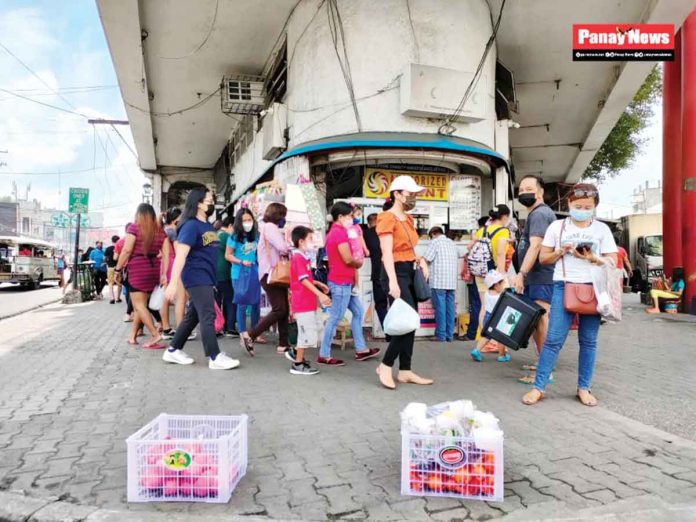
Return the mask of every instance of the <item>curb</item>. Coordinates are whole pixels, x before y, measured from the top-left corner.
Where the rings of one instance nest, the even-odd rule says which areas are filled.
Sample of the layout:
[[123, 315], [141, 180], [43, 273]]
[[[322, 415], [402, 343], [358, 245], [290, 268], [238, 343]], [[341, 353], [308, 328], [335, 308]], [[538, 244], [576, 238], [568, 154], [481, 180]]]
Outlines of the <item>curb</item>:
[[36, 310], [58, 303], [62, 303], [63, 297], [40, 305], [34, 306], [25, 310], [22, 310], [8, 315], [0, 316], [0, 321], [12, 318]]
[[184, 512], [178, 513], [172, 512], [124, 510], [112, 510], [72, 503], [67, 501], [62, 497], [31, 497], [20, 491], [10, 492], [0, 492], [0, 522], [154, 522], [185, 522], [193, 519], [197, 522], [218, 522], [222, 520], [234, 522], [238, 521], [251, 522], [268, 522], [269, 518], [231, 515], [209, 514], [203, 514], [197, 515]]

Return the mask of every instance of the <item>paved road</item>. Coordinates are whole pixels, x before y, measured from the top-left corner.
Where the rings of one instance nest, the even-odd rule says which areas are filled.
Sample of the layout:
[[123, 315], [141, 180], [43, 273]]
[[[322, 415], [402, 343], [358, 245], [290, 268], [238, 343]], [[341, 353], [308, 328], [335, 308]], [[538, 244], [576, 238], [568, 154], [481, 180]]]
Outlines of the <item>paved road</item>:
[[[54, 305], [2, 322], [4, 343], [0, 348], [0, 489], [23, 489], [37, 495], [64, 495], [83, 503], [121, 509], [215, 515], [242, 514], [287, 519], [451, 520], [456, 519], [488, 520], [512, 513], [608, 508], [653, 496], [667, 503], [696, 502], [696, 443], [674, 433], [692, 437], [696, 391], [691, 380], [696, 370], [694, 325], [667, 323], [645, 315], [641, 309], [627, 310], [623, 323], [602, 327], [595, 391], [602, 405], [591, 410], [574, 401], [577, 339], [573, 333], [558, 363], [556, 381], [543, 402], [531, 409], [518, 402], [526, 387], [515, 382], [519, 365], [532, 359], [530, 351], [513, 354], [513, 363], [473, 363], [468, 356], [469, 344], [417, 344], [414, 360], [418, 371], [437, 378], [435, 386], [424, 388], [401, 386], [395, 393], [377, 387], [374, 362], [349, 362], [345, 368], [327, 369], [314, 378], [289, 376], [285, 359], [275, 356], [272, 346], [259, 347], [256, 359], [245, 358], [232, 340], [225, 340], [222, 347], [242, 359], [243, 367], [228, 373], [207, 370], [199, 341], [186, 347], [198, 363], [190, 367], [164, 366], [160, 353], [132, 348], [125, 344], [127, 326], [120, 322], [121, 308], [103, 301], [71, 306]], [[159, 413], [249, 413], [249, 470], [228, 504], [125, 504], [126, 437]], [[505, 433], [505, 502], [491, 503], [400, 496], [400, 442], [398, 412], [410, 401], [433, 403], [465, 397], [499, 416]]]
[[0, 285], [0, 319], [15, 315], [56, 301], [61, 298], [61, 292], [56, 283], [50, 282], [42, 284], [41, 288], [37, 290], [28, 290], [16, 285], [4, 283]]

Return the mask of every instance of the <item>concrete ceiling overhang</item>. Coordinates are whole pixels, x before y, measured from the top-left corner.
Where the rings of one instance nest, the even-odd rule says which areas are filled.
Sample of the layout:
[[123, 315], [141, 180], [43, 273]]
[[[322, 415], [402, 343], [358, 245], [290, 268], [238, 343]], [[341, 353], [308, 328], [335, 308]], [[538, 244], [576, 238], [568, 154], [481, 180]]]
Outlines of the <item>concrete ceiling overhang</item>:
[[[161, 164], [210, 169], [215, 164], [238, 118], [222, 114], [217, 90], [223, 75], [233, 73], [260, 74], [298, 0], [275, 0], [263, 3], [257, 0], [96, 0], [114, 63], [142, 168], [151, 171]], [[572, 23], [673, 23], [678, 28], [696, 3], [692, 0], [515, 0], [507, 2], [497, 42], [498, 59], [514, 72], [520, 111], [512, 117], [521, 127], [510, 131], [511, 158], [517, 173], [534, 172], [551, 181], [577, 181], [654, 64], [649, 62], [571, 62]], [[497, 15], [502, 0], [490, 0], [493, 17]]]

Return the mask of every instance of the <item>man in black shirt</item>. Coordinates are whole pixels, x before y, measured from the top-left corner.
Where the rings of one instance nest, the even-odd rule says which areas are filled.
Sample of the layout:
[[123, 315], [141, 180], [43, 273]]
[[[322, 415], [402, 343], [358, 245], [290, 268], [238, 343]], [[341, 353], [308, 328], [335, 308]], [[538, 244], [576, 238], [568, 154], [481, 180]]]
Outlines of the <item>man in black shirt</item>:
[[381, 257], [382, 255], [380, 245], [379, 238], [376, 232], [376, 226], [377, 214], [373, 213], [367, 217], [368, 229], [365, 231], [363, 236], [370, 255], [371, 267], [371, 279], [372, 283], [374, 304], [380, 323], [383, 327], [388, 307], [387, 296], [380, 283], [380, 277], [382, 269]]
[[[114, 304], [116, 301], [121, 302], [122, 283], [120, 281], [116, 284], [115, 277], [115, 269], [117, 262], [114, 258], [114, 253], [115, 245], [120, 238], [115, 234], [112, 238], [112, 245], [106, 248], [104, 254], [104, 259], [107, 265], [107, 280], [109, 288], [110, 298], [110, 304]], [[114, 296], [114, 286], [117, 285], [117, 292]]]

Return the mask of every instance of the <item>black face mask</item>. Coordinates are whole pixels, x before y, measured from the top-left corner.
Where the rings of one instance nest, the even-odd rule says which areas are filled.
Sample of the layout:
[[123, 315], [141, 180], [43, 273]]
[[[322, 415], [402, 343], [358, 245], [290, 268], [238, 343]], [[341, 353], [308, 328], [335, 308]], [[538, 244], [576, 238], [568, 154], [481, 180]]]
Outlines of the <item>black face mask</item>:
[[207, 217], [208, 217], [212, 216], [215, 210], [215, 208], [214, 204], [208, 204], [205, 212]]
[[533, 193], [522, 193], [524, 194], [519, 194], [518, 199], [519, 202], [524, 206], [529, 208], [535, 204], [537, 199], [535, 194]]

